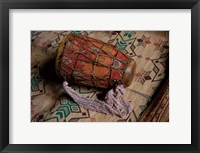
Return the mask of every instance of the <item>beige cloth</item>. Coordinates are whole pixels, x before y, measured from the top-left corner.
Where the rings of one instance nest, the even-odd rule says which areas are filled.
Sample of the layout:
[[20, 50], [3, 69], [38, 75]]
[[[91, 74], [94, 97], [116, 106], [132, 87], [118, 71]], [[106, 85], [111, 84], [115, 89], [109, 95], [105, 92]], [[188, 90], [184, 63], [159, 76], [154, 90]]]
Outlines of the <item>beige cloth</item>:
[[[34, 31], [32, 34], [32, 46], [34, 46], [31, 51], [31, 93], [32, 115], [33, 116], [39, 112], [42, 112], [31, 121], [54, 122], [95, 122], [122, 122], [126, 121], [130, 122], [134, 122], [139, 120], [142, 114], [149, 104], [152, 96], [162, 81], [168, 69], [167, 65], [169, 52], [169, 43], [168, 32], [159, 32], [137, 31]], [[54, 74], [54, 65], [53, 58], [60, 43], [65, 36], [70, 33], [85, 35], [114, 45], [122, 50], [137, 63], [136, 74], [132, 83], [126, 90], [124, 97], [125, 101], [129, 102], [133, 109], [131, 113], [122, 117], [108, 115], [85, 109], [70, 99], [70, 97], [65, 94], [62, 85], [62, 80], [59, 80]], [[70, 86], [82, 96], [88, 98], [97, 99], [98, 94], [101, 94], [105, 90], [74, 85]]]

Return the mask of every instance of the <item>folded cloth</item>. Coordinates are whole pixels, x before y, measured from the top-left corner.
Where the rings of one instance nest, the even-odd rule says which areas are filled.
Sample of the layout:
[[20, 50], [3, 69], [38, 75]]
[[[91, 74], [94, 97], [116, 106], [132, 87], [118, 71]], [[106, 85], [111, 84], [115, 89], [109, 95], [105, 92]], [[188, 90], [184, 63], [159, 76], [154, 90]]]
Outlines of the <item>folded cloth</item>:
[[116, 88], [114, 89], [109, 90], [104, 100], [102, 101], [97, 99], [93, 99], [87, 98], [82, 96], [70, 87], [68, 86], [68, 82], [66, 81], [63, 82], [63, 87], [65, 91], [74, 101], [85, 109], [107, 114], [114, 115], [122, 117], [131, 113], [132, 111], [132, 109], [130, 103], [125, 101], [123, 97], [125, 93], [125, 90], [122, 84], [116, 85]]

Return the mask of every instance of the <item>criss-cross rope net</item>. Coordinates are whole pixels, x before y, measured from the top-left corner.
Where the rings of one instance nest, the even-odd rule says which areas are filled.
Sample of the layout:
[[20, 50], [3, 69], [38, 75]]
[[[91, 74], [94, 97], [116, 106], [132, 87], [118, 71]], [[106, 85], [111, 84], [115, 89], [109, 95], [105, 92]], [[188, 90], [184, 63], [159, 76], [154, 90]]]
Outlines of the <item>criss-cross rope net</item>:
[[87, 37], [74, 35], [70, 35], [65, 38], [58, 50], [57, 65], [57, 73], [68, 81], [73, 82], [80, 85], [85, 85], [95, 87], [107, 88], [111, 87], [116, 83], [122, 83], [122, 79], [128, 66], [132, 59], [124, 54], [116, 47], [98, 40]]

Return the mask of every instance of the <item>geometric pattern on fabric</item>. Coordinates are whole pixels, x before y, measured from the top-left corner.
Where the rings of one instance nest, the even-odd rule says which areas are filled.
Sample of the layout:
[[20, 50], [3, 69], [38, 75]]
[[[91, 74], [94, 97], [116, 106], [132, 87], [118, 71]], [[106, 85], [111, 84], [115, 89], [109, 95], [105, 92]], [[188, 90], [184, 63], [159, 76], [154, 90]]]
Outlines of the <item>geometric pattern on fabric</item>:
[[[31, 34], [32, 38], [31, 39], [32, 44], [31, 57], [31, 106], [34, 106], [34, 111], [30, 110], [36, 114], [40, 111], [41, 113], [33, 117], [31, 121], [38, 122], [135, 122], [140, 121], [140, 118], [151, 101], [151, 98], [168, 72], [169, 44], [169, 39], [168, 32], [128, 31], [32, 31]], [[120, 51], [122, 51], [136, 62], [137, 65], [135, 75], [131, 85], [125, 89], [126, 91], [124, 99], [129, 102], [133, 108], [133, 111], [127, 116], [121, 118], [116, 116], [107, 115], [84, 109], [77, 104], [64, 93], [62, 86], [62, 81], [55, 77], [53, 72], [56, 63], [51, 64], [51, 62], [55, 57], [57, 49], [62, 41], [68, 34], [73, 34], [85, 36], [96, 39], [108, 44], [111, 44], [118, 47]], [[107, 90], [98, 88], [81, 86], [82, 85], [70, 84], [72, 88], [83, 96], [89, 98], [96, 99], [102, 96]], [[44, 105], [49, 105], [48, 109], [42, 109]], [[47, 67], [51, 69], [47, 71]]]

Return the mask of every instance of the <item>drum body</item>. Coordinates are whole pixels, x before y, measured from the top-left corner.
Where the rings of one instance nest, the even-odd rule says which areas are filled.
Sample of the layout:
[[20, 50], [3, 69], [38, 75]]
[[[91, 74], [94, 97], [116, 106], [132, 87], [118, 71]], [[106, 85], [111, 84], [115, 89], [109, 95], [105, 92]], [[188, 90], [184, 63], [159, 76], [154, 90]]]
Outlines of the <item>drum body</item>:
[[136, 65], [134, 61], [123, 53], [116, 47], [110, 44], [107, 44], [99, 40], [84, 36], [69, 34], [61, 43], [58, 49], [56, 59], [56, 73], [61, 77], [65, 79], [69, 82], [75, 83], [79, 85], [107, 88], [111, 87], [117, 83], [124, 84], [125, 87], [129, 86], [132, 82]]

